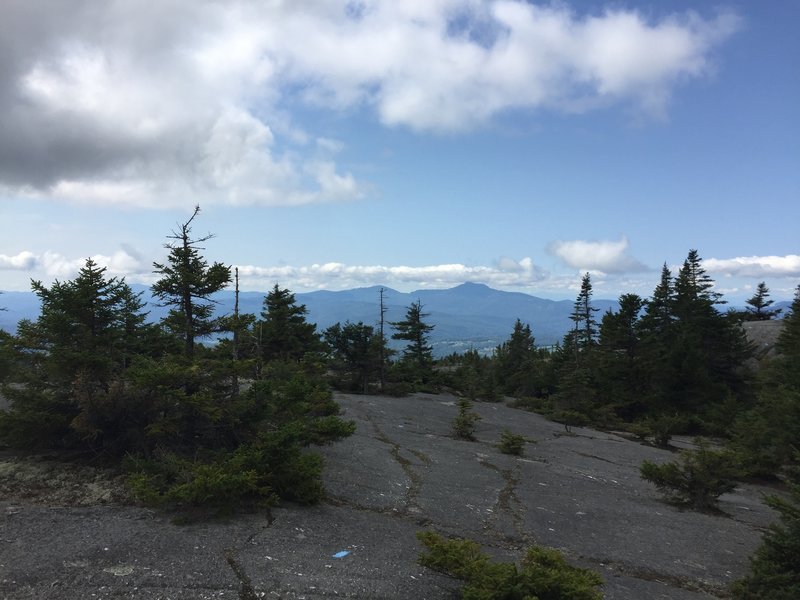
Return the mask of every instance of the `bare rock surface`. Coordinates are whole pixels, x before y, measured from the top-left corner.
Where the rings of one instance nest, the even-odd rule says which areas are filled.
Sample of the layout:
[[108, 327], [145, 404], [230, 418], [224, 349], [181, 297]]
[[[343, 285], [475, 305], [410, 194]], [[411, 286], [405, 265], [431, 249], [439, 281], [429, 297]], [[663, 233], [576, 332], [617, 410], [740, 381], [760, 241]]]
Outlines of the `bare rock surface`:
[[[479, 404], [478, 442], [455, 441], [449, 429], [457, 410], [454, 397], [419, 394], [409, 398], [339, 395], [345, 417], [356, 421], [359, 429], [353, 437], [325, 448], [327, 501], [315, 507], [280, 506], [268, 514], [253, 514], [201, 524], [175, 525], [167, 515], [118, 503], [123, 494], [113, 474], [51, 469], [41, 458], [38, 467], [55, 489], [68, 488], [71, 494], [60, 495], [35, 479], [16, 458], [0, 455], [0, 599], [131, 598], [135, 599], [222, 598], [250, 600], [254, 598], [317, 599], [331, 598], [454, 599], [460, 583], [418, 566], [416, 531], [429, 527], [448, 535], [473, 538], [499, 559], [516, 560], [531, 543], [558, 548], [575, 564], [597, 570], [605, 577], [604, 597], [617, 600], [663, 599], [694, 600], [723, 597], [727, 585], [746, 571], [748, 558], [775, 514], [760, 501], [764, 490], [745, 484], [721, 499], [722, 516], [682, 511], [663, 503], [654, 488], [639, 478], [638, 467], [644, 458], [664, 463], [675, 455], [610, 434], [576, 427], [569, 436], [560, 425], [501, 404]], [[503, 428], [538, 440], [528, 444], [523, 457], [504, 456], [496, 447]]]

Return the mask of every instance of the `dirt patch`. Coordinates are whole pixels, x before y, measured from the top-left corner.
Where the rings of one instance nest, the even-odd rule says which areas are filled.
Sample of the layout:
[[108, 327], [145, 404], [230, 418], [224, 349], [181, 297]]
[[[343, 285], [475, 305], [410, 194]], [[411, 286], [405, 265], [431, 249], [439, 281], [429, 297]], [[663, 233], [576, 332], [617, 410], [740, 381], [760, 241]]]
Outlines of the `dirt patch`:
[[117, 471], [55, 460], [51, 457], [38, 455], [17, 455], [5, 450], [0, 455], [0, 500], [62, 506], [88, 506], [102, 504], [112, 504], [130, 501], [124, 482], [124, 475]]

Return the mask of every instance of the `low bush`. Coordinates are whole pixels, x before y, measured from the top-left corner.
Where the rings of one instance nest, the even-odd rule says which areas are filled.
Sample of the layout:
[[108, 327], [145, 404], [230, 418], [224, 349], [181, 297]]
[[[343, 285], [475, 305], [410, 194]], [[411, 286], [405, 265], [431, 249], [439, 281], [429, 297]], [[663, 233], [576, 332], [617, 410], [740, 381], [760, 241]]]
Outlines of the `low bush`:
[[660, 465], [645, 460], [640, 467], [641, 478], [654, 484], [666, 497], [673, 504], [685, 506], [700, 510], [716, 510], [719, 496], [734, 489], [736, 485], [735, 481], [740, 474], [736, 459], [730, 451], [712, 450], [705, 440], [697, 439], [697, 450], [688, 450], [681, 452], [679, 462], [671, 462]]
[[476, 427], [476, 423], [482, 418], [472, 410], [472, 402], [465, 398], [461, 398], [458, 402], [459, 411], [452, 424], [454, 438], [471, 441], [475, 440], [474, 434]]
[[482, 553], [478, 544], [470, 540], [458, 539], [446, 540], [434, 532], [422, 531], [416, 535], [427, 551], [420, 554], [419, 562], [424, 566], [465, 581], [461, 596], [465, 600], [524, 600], [528, 599], [545, 600], [602, 600], [602, 595], [599, 589], [603, 582], [598, 572], [570, 566], [558, 551], [539, 547], [528, 548], [520, 566], [507, 562], [492, 562], [486, 554]]
[[525, 436], [518, 434], [514, 434], [506, 429], [501, 432], [500, 440], [498, 447], [502, 453], [512, 455], [522, 455], [524, 452], [525, 444], [528, 440]]

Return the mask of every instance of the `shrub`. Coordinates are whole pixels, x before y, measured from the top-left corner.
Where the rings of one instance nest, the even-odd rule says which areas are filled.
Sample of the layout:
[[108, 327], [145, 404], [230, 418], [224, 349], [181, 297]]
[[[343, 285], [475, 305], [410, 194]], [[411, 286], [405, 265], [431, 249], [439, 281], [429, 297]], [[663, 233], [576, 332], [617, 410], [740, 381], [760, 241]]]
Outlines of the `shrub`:
[[461, 398], [458, 402], [459, 411], [452, 424], [454, 438], [471, 441], [475, 440], [474, 434], [477, 422], [481, 417], [476, 413], [472, 411], [472, 404], [467, 398]]
[[500, 444], [499, 442], [498, 447], [502, 453], [519, 456], [524, 453], [525, 444], [528, 440], [525, 436], [518, 434], [514, 434], [506, 429], [501, 432]]
[[665, 494], [669, 502], [701, 510], [716, 510], [719, 496], [735, 489], [735, 479], [740, 475], [736, 460], [730, 452], [712, 450], [706, 441], [697, 439], [698, 449], [680, 452], [680, 462], [671, 462], [660, 465], [645, 460], [640, 467], [641, 477], [652, 483]]
[[570, 566], [558, 551], [539, 547], [528, 548], [519, 568], [513, 563], [501, 563], [491, 562], [488, 556], [481, 552], [478, 544], [470, 540], [456, 539], [446, 540], [434, 532], [422, 531], [416, 535], [427, 551], [420, 554], [419, 561], [422, 565], [465, 581], [461, 596], [465, 600], [507, 600], [526, 599], [549, 600], [602, 600], [602, 595], [598, 588], [603, 584], [600, 575], [593, 571]]
[[589, 416], [581, 412], [572, 410], [563, 410], [555, 412], [552, 416], [552, 420], [563, 424], [566, 432], [571, 434], [571, 427], [578, 427], [586, 425], [590, 422]]
[[664, 448], [668, 448], [672, 435], [685, 428], [686, 424], [685, 420], [677, 415], [672, 415], [662, 414], [649, 420], [647, 424], [653, 436], [655, 445]]

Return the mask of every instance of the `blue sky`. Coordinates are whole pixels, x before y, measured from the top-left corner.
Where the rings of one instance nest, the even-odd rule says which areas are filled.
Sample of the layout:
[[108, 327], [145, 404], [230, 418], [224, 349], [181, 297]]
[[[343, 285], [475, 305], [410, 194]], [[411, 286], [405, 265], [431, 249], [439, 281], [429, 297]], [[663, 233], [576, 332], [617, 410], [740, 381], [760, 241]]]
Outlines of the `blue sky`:
[[402, 290], [449, 287], [469, 280], [550, 298], [573, 298], [584, 271], [591, 271], [597, 297], [652, 293], [664, 262], [677, 269], [691, 247], [698, 249], [719, 288], [733, 304], [750, 296], [758, 281], [766, 281], [775, 299], [788, 299], [800, 280], [800, 39], [796, 34], [800, 2], [524, 2], [520, 0], [445, 0], [284, 3], [175, 1], [154, 6], [142, 0], [62, 3], [43, 0], [0, 7], [0, 290], [28, 290], [30, 279], [68, 279], [89, 255], [130, 282], [152, 282], [152, 261], [163, 261], [165, 236], [201, 204], [195, 232], [217, 234], [207, 245], [207, 258], [240, 267], [243, 289], [266, 290], [275, 283], [296, 291], [385, 285]]

